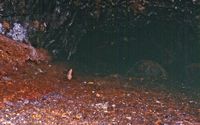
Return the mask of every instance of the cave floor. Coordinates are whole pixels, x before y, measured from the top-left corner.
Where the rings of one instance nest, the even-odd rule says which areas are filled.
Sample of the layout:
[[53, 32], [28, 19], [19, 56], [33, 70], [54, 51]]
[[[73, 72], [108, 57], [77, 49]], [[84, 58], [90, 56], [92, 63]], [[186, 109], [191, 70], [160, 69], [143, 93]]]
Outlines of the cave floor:
[[5, 73], [0, 76], [0, 123], [3, 125], [28, 125], [32, 124], [37, 125], [74, 125], [78, 124], [85, 125], [200, 125], [200, 102], [197, 97], [195, 100], [180, 90], [178, 91], [172, 91], [158, 84], [150, 85], [143, 84], [141, 79], [127, 78], [116, 74], [103, 76], [94, 76], [87, 74], [79, 74], [74, 71], [72, 80], [67, 80], [67, 66], [63, 64], [53, 64], [28, 62], [23, 67], [17, 68], [14, 71]]

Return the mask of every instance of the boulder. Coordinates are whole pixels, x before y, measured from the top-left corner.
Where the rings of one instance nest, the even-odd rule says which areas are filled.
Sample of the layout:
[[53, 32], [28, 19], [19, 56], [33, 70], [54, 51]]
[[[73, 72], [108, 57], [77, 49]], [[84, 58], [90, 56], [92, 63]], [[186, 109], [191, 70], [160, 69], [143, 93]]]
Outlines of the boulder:
[[165, 69], [158, 63], [151, 60], [141, 60], [137, 62], [136, 62], [133, 67], [129, 68], [128, 73], [127, 71], [128, 76], [147, 78], [156, 79], [167, 79], [167, 73]]

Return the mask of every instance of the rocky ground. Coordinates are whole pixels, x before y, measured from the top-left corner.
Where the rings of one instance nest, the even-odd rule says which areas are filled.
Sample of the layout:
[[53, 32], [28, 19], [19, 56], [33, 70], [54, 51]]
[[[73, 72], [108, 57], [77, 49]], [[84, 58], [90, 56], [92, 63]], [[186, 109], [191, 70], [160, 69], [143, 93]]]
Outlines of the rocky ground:
[[[150, 81], [144, 81], [143, 79], [129, 78], [115, 74], [102, 76], [95, 76], [88, 74], [83, 74], [73, 73], [73, 77], [72, 80], [68, 80], [67, 75], [69, 68], [67, 65], [59, 63], [50, 63], [49, 58], [45, 55], [44, 51], [34, 50], [26, 45], [13, 42], [9, 43], [10, 39], [0, 37], [1, 66], [0, 79], [0, 124], [3, 125], [64, 125], [68, 124], [75, 125], [152, 125], [200, 125], [200, 109], [199, 92], [193, 92], [193, 89], [167, 87], [163, 84], [159, 84], [157, 83], [149, 85]], [[17, 44], [18, 49], [6, 49], [6, 46], [15, 48]], [[15, 56], [11, 56], [14, 52]], [[187, 93], [195, 93], [190, 95]]]

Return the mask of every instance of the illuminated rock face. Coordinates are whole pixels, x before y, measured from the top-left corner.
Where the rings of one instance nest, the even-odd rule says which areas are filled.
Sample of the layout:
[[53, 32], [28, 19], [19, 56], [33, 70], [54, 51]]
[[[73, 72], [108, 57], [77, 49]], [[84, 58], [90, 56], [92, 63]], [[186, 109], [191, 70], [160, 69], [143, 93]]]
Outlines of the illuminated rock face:
[[3, 34], [4, 34], [5, 30], [4, 29], [2, 23], [0, 23], [0, 33]]
[[28, 41], [28, 37], [27, 28], [22, 25], [19, 23], [14, 23], [12, 28], [8, 22], [5, 23], [0, 23], [0, 34], [2, 34], [8, 36], [10, 38], [11, 38], [16, 41], [23, 42], [21, 41], [26, 41], [26, 42]]
[[167, 77], [167, 73], [165, 69], [159, 64], [156, 62], [149, 60], [143, 60], [136, 62], [134, 66], [131, 68], [130, 68], [128, 72], [127, 72], [129, 76], [134, 76], [146, 78], [161, 79], [166, 79]]
[[27, 31], [26, 28], [25, 28], [19, 23], [14, 23], [13, 26], [14, 24], [13, 28], [6, 34], [9, 36], [14, 40], [19, 41], [28, 41]]

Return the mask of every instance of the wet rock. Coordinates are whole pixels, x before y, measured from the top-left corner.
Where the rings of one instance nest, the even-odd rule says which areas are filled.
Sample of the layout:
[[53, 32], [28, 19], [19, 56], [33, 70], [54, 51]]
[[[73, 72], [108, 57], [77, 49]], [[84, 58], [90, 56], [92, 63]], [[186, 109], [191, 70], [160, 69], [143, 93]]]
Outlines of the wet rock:
[[136, 62], [133, 67], [130, 68], [127, 73], [129, 77], [130, 76], [145, 78], [158, 79], [167, 79], [167, 73], [165, 69], [158, 63], [150, 60], [142, 60], [137, 62]]

